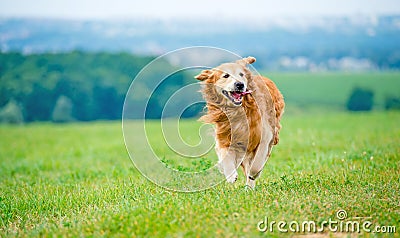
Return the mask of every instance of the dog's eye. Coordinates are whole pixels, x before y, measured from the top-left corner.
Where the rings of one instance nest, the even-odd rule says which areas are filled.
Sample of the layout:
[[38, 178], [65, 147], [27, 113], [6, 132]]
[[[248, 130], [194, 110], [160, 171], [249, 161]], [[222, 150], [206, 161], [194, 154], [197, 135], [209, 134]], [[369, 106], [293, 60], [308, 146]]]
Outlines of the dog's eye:
[[245, 75], [243, 73], [239, 73], [239, 76], [243, 77]]
[[229, 78], [230, 75], [226, 73], [226, 74], [223, 75], [223, 78]]

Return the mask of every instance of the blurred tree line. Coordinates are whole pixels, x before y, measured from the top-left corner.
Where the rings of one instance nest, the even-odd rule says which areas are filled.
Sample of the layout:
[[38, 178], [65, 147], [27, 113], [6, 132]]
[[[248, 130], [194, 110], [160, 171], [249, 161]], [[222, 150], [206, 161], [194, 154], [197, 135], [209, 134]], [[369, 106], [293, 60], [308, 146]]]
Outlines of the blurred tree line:
[[[148, 56], [137, 56], [126, 53], [94, 53], [74, 51], [68, 53], [23, 55], [19, 53], [0, 53], [0, 121], [13, 123], [39, 121], [69, 122], [74, 121], [109, 120], [121, 119], [123, 105], [126, 93], [132, 81], [142, 68], [155, 58]], [[146, 104], [148, 99], [148, 110], [146, 110], [146, 118], [160, 118], [165, 103], [175, 91], [185, 85], [197, 81], [183, 73], [174, 74], [164, 79], [160, 77], [165, 72], [169, 72], [175, 68], [167, 62], [162, 60], [160, 63], [152, 65], [152, 69], [138, 85], [139, 89], [131, 102], [130, 118], [139, 118], [143, 117], [143, 112], [135, 108]], [[188, 117], [196, 115], [202, 108], [196, 107], [187, 111], [183, 116]], [[150, 87], [162, 81], [155, 90]], [[186, 95], [187, 98], [194, 95]]]
[[[67, 53], [27, 55], [17, 53], [0, 53], [0, 122], [19, 123], [37, 121], [48, 121], [61, 122], [121, 119], [123, 105], [126, 93], [133, 79], [154, 57], [144, 56], [137, 56], [126, 53], [92, 53], [76, 51]], [[174, 93], [186, 85], [196, 82], [193, 77], [184, 72], [169, 75], [165, 79], [160, 77], [168, 72], [174, 72], [174, 67], [164, 60], [154, 65], [144, 76], [144, 79], [136, 84], [139, 90], [129, 97], [129, 118], [134, 119], [143, 117], [156, 119], [161, 117], [165, 105]], [[186, 103], [195, 97], [201, 97], [197, 90], [186, 91], [184, 96], [171, 105], [168, 116], [194, 117], [203, 110], [204, 103], [198, 103], [191, 106], [182, 111]], [[372, 90], [360, 88], [354, 88], [347, 102], [347, 110], [354, 111], [364, 111], [372, 109], [374, 94]], [[388, 97], [385, 101], [385, 110], [400, 109], [400, 99], [396, 97]], [[146, 106], [145, 110], [141, 110]]]
[[21, 120], [22, 114], [26, 122], [51, 120], [60, 122], [74, 120], [87, 121], [99, 119], [120, 119], [125, 94], [135, 75], [149, 62], [154, 58], [150, 57], [141, 57], [123, 53], [116, 54], [102, 53], [85, 53], [76, 51], [71, 53], [54, 54], [24, 55], [17, 53], [0, 54], [0, 100], [1, 114], [11, 117], [3, 119], [8, 121]]

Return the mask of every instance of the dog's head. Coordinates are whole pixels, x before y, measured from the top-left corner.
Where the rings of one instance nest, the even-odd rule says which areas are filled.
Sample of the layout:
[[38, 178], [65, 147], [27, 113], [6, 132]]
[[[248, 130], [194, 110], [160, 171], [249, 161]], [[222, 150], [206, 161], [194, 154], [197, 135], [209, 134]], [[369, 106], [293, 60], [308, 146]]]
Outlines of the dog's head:
[[203, 70], [199, 75], [195, 76], [195, 78], [214, 88], [215, 92], [217, 93], [222, 97], [226, 98], [229, 104], [235, 106], [239, 106], [242, 104], [243, 96], [251, 93], [248, 87], [251, 80], [251, 73], [246, 66], [255, 62], [257, 60], [253, 57], [248, 57], [237, 61], [233, 63], [224, 63], [217, 67], [210, 70]]

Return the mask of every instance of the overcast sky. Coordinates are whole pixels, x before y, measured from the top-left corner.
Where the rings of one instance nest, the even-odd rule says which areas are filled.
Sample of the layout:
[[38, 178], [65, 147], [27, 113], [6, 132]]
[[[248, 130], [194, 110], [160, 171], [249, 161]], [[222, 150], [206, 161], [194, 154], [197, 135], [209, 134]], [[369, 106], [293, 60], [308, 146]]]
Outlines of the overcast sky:
[[232, 0], [143, 0], [138, 1], [134, 0], [25, 0], [0, 0], [0, 17], [40, 17], [84, 19], [136, 18], [138, 17], [165, 18], [207, 18], [214, 17], [244, 19], [253, 18], [283, 16], [345, 16], [361, 14], [367, 15], [400, 14], [400, 0], [245, 0], [238, 1]]

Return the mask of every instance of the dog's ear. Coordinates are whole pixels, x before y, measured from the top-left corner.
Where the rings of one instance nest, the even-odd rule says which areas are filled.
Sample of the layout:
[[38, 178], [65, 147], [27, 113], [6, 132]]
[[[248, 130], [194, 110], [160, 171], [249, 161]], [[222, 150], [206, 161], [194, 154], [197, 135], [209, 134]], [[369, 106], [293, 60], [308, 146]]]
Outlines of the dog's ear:
[[213, 72], [210, 70], [203, 70], [200, 74], [194, 77], [195, 78], [198, 80], [203, 81], [209, 78], [211, 77], [209, 76], [211, 76]]
[[246, 65], [251, 64], [255, 62], [256, 60], [257, 59], [251, 56], [244, 58], [237, 61], [235, 62], [244, 66], [248, 66]]
[[256, 62], [256, 58], [251, 56], [241, 59], [243, 60], [247, 63], [245, 64], [251, 64], [255, 62]]

